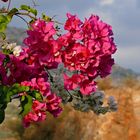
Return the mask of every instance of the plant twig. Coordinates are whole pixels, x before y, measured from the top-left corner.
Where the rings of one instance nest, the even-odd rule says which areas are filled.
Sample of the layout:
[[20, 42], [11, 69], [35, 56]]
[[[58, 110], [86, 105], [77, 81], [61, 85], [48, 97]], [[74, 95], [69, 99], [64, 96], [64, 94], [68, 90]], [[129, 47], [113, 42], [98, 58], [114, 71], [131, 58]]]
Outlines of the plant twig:
[[51, 82], [54, 83], [53, 77], [50, 73], [47, 68], [44, 68], [48, 75], [49, 75], [50, 79]]
[[21, 16], [19, 15], [15, 15], [20, 18], [26, 23], [28, 27], [30, 27], [29, 23]]
[[66, 90], [70, 96], [72, 96], [77, 99], [82, 99], [72, 94], [66, 89]]
[[8, 7], [7, 8], [7, 12], [9, 9], [11, 4], [11, 0], [9, 0]]
[[28, 13], [20, 12], [18, 12], [14, 15], [20, 15], [27, 16], [32, 19], [37, 19]]
[[[20, 15], [27, 16], [32, 19], [36, 19], [36, 18], [28, 13], [24, 12], [16, 12], [15, 15]], [[9, 13], [9, 10], [5, 10], [5, 8], [2, 12], [1, 10], [0, 13]]]

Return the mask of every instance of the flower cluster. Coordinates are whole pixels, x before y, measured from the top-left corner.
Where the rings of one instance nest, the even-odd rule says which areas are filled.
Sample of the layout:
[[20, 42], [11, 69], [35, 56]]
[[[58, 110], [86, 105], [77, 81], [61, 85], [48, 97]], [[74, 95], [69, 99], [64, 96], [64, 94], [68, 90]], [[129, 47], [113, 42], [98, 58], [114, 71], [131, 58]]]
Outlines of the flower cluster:
[[48, 22], [47, 24], [44, 20], [38, 19], [36, 22], [31, 25], [31, 27], [32, 29], [27, 31], [28, 36], [24, 41], [24, 42], [29, 48], [28, 52], [30, 64], [44, 66], [48, 69], [57, 68], [59, 62], [61, 62], [60, 54], [59, 50], [61, 49], [61, 46], [59, 45], [57, 40], [55, 40], [53, 36], [56, 34], [56, 31], [54, 27], [54, 23], [52, 22]]
[[[54, 27], [53, 26], [53, 22], [46, 23], [45, 21], [39, 19], [33, 23], [31, 26], [31, 30], [27, 31], [28, 36], [24, 41], [27, 47], [24, 48], [23, 47], [21, 51], [15, 43], [9, 44], [5, 46], [2, 46], [3, 52], [7, 52], [5, 53], [7, 54], [0, 53], [0, 77], [1, 75], [0, 83], [3, 85], [11, 86], [15, 83], [18, 83], [22, 85], [20, 86], [26, 86], [30, 87], [30, 89], [31, 93], [34, 89], [35, 90], [42, 94], [43, 100], [39, 101], [33, 98], [33, 103], [30, 112], [23, 117], [23, 122], [25, 127], [29, 126], [30, 123], [35, 122], [43, 121], [46, 117], [46, 112], [50, 112], [54, 117], [56, 117], [62, 112], [62, 108], [58, 105], [61, 103], [61, 98], [54, 93], [51, 92], [51, 89], [50, 84], [48, 80], [48, 74], [47, 69], [57, 68], [58, 65], [60, 61], [60, 56], [56, 54], [60, 46], [59, 46], [57, 41], [52, 37], [54, 36], [56, 32]], [[28, 96], [28, 93], [24, 94], [21, 93], [18, 95], [23, 96]], [[8, 51], [9, 53], [8, 55], [7, 53]]]
[[[42, 103], [37, 103], [35, 109], [34, 106], [34, 102], [33, 104], [32, 111], [24, 117], [24, 122], [25, 126], [28, 126], [31, 122], [36, 121], [40, 121], [45, 119], [46, 114], [43, 113], [47, 111], [49, 112], [55, 117], [56, 117], [61, 113], [62, 109], [59, 105], [61, 102], [61, 98], [56, 95], [55, 93], [51, 93], [50, 83], [46, 81], [48, 81], [48, 75], [45, 69], [48, 69], [57, 68], [57, 67], [60, 61], [61, 63], [60, 54], [59, 56], [58, 51], [61, 47], [58, 43], [54, 38], [53, 35], [55, 35], [56, 31], [54, 27], [54, 23], [52, 22], [47, 23], [43, 20], [38, 19], [36, 22], [31, 25], [31, 30], [27, 31], [28, 36], [24, 41], [24, 42], [28, 48], [21, 54], [20, 59], [26, 59], [26, 61], [29, 65], [33, 67], [32, 74], [37, 74], [36, 78], [30, 77], [32, 78], [31, 80], [22, 82], [21, 84], [25, 86], [30, 86], [32, 89], [39, 90], [43, 96], [43, 100]], [[44, 108], [41, 107], [40, 109], [38, 106], [44, 105]], [[35, 114], [35, 118], [34, 120], [34, 116]], [[44, 110], [43, 112], [42, 109]]]
[[59, 105], [61, 102], [61, 98], [50, 92], [50, 84], [47, 82], [46, 82], [44, 78], [37, 78], [39, 79], [34, 78], [32, 79], [30, 80], [32, 81], [25, 81], [21, 83], [21, 85], [26, 86], [32, 87], [31, 88], [31, 90], [36, 90], [40, 91], [43, 97], [43, 101], [41, 102], [40, 102], [36, 100], [33, 101], [32, 109], [28, 114], [24, 116], [23, 122], [25, 127], [29, 126], [31, 122], [37, 122], [42, 121], [46, 119], [46, 111], [50, 112], [54, 117], [56, 117], [61, 113], [62, 109]]
[[[68, 93], [71, 90], [77, 91], [78, 94], [83, 95], [90, 95], [96, 91], [97, 85], [95, 79], [98, 75], [102, 78], [107, 76], [111, 72], [111, 68], [114, 63], [114, 59], [112, 57], [116, 50], [116, 47], [113, 40], [113, 35], [111, 26], [101, 21], [98, 16], [91, 15], [91, 17], [83, 22], [76, 16], [68, 13], [67, 16], [68, 18], [65, 24], [64, 28], [68, 32], [60, 36], [56, 33], [58, 32], [53, 21], [46, 22], [46, 21], [42, 19], [38, 19], [33, 22], [29, 30], [27, 30], [27, 36], [23, 41], [26, 46], [22, 48], [13, 43], [6, 46], [2, 46], [3, 52], [0, 52], [0, 85], [11, 86], [16, 83], [20, 84], [22, 86], [29, 87], [31, 92], [27, 91], [19, 94], [19, 98], [30, 96], [30, 93], [34, 94], [34, 91], [36, 91], [41, 95], [42, 99], [38, 100], [35, 96], [36, 95], [32, 96], [32, 105], [30, 110], [23, 117], [23, 123], [26, 128], [33, 122], [38, 122], [42, 121], [46, 119], [46, 112], [51, 113], [55, 118], [61, 113], [62, 109], [60, 106], [62, 99], [57, 94], [53, 92], [53, 88], [56, 84], [53, 80], [54, 77], [48, 72], [53, 69], [57, 69], [59, 64], [63, 64], [65, 68], [65, 72], [63, 75], [64, 87]], [[108, 104], [114, 108], [115, 105], [112, 98]], [[61, 93], [64, 90], [60, 90]]]
[[77, 88], [77, 87], [80, 88], [81, 93], [87, 95], [91, 94], [96, 88], [96, 84], [93, 80], [98, 76], [102, 77], [102, 78], [107, 76], [111, 72], [111, 68], [114, 63], [114, 59], [112, 58], [112, 54], [114, 54], [116, 50], [116, 47], [114, 43], [112, 35], [113, 35], [111, 26], [101, 21], [98, 16], [91, 15], [91, 17], [83, 22], [76, 16], [75, 15], [67, 14], [68, 19], [67, 20], [64, 27], [68, 32], [60, 37], [59, 40], [60, 44], [64, 46], [64, 50], [62, 53], [62, 61], [67, 69], [74, 72], [77, 71], [77, 74], [72, 75], [72, 77], [67, 76], [69, 75], [64, 75], [65, 82], [65, 86], [67, 90], [73, 90]]

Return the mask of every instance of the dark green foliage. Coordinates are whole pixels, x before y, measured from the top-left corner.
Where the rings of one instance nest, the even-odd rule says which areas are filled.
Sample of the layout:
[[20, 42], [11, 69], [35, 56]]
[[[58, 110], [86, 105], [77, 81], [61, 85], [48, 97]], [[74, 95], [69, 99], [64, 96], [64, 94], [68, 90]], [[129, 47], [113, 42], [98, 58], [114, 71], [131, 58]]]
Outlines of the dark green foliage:
[[8, 14], [11, 18], [12, 17], [18, 12], [18, 9], [16, 8], [14, 8], [12, 9], [8, 12]]
[[0, 14], [0, 32], [4, 32], [6, 29], [8, 24], [11, 20], [11, 17], [7, 15]]
[[35, 90], [31, 90], [33, 91], [29, 91], [28, 94], [29, 95], [36, 99], [36, 100], [41, 101], [43, 100], [43, 96], [37, 91]]
[[0, 125], [2, 123], [5, 117], [5, 111], [4, 110], [0, 110]]
[[[43, 99], [41, 94], [37, 91], [33, 90], [33, 91], [31, 90], [30, 92], [30, 87], [24, 86], [20, 86], [22, 85], [15, 83], [17, 84], [15, 84], [11, 86], [4, 86], [0, 85], [0, 118], [1, 116], [0, 121], [0, 123], [2, 123], [4, 119], [5, 114], [5, 110], [7, 106], [7, 104], [13, 100], [13, 99], [20, 98], [20, 104], [21, 110], [20, 114], [23, 116], [25, 115], [31, 110], [32, 106], [33, 99], [35, 99], [41, 101], [43, 100], [41, 99]], [[19, 93], [27, 93], [24, 95], [19, 95]]]
[[20, 8], [20, 10], [24, 10], [28, 12], [33, 14], [33, 15], [37, 16], [37, 10], [33, 8], [32, 8], [29, 6], [25, 5], [21, 5]]
[[29, 95], [25, 96], [22, 96], [21, 99], [21, 110], [20, 114], [23, 116], [24, 116], [31, 110], [32, 104], [32, 97]]

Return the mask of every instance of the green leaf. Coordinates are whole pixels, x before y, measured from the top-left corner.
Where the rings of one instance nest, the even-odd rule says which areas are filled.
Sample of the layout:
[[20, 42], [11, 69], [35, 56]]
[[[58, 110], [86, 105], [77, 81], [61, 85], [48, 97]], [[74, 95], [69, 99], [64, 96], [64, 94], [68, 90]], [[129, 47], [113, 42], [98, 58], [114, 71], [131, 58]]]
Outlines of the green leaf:
[[0, 110], [3, 106], [3, 104], [0, 104]]
[[1, 13], [0, 18], [0, 23], [6, 23], [6, 24], [10, 22], [11, 21], [11, 17], [10, 17], [7, 15], [2, 15]]
[[7, 15], [4, 15], [0, 14], [0, 32], [4, 32], [6, 30], [7, 26], [7, 24], [11, 21], [11, 17]]
[[6, 16], [1, 14], [0, 17], [0, 23], [3, 23], [7, 21], [7, 20]]
[[7, 107], [7, 103], [3, 103], [5, 104], [0, 104], [0, 110], [5, 110]]
[[[12, 53], [12, 51], [11, 50], [3, 49], [3, 53], [6, 55], [8, 55]], [[6, 62], [5, 64], [7, 64]]]
[[[7, 66], [6, 65], [10, 60], [9, 56], [7, 55], [3, 62], [3, 66]], [[5, 50], [3, 50], [4, 55], [5, 54]]]
[[3, 91], [3, 87], [4, 86], [0, 85], [0, 97]]
[[4, 110], [0, 110], [0, 124], [4, 121], [5, 117], [5, 111]]
[[20, 10], [24, 10], [29, 12], [30, 10], [30, 6], [25, 5], [21, 5], [20, 8]]
[[39, 101], [42, 101], [43, 98], [41, 94], [37, 92], [35, 94], [35, 99]]
[[7, 26], [8, 25], [4, 23], [0, 23], [0, 32], [4, 32], [6, 30]]
[[41, 93], [38, 93], [40, 92], [33, 90], [35, 91], [32, 91], [29, 93], [30, 95], [31, 96], [37, 100], [40, 101], [44, 100], [43, 99], [43, 95], [42, 97]]
[[11, 102], [11, 96], [15, 94], [14, 92], [10, 91], [6, 93], [5, 103], [6, 102], [8, 103]]
[[42, 14], [42, 19], [48, 22], [52, 20], [51, 18], [43, 13]]
[[27, 86], [20, 86], [19, 88], [19, 92], [27, 92], [31, 89]]
[[37, 16], [37, 10], [33, 8], [31, 8], [31, 6], [29, 11], [36, 16]]
[[25, 116], [27, 113], [28, 115], [28, 111], [29, 113], [32, 107], [32, 102], [33, 104], [32, 99], [33, 98], [29, 95], [26, 96], [22, 96], [21, 99], [21, 108], [22, 108], [20, 113], [18, 114], [22, 114], [20, 115]]
[[13, 89], [13, 87], [8, 87], [4, 86], [3, 89], [3, 99], [4, 103], [9, 104], [7, 103], [11, 102], [11, 97], [16, 94], [18, 94], [18, 89]]
[[2, 88], [3, 92], [3, 94], [7, 93], [9, 89], [7, 86], [3, 86], [3, 90]]
[[0, 38], [1, 36], [4, 41], [6, 38], [6, 37], [5, 33], [1, 32], [0, 33]]
[[28, 22], [31, 24], [35, 22], [36, 21], [33, 19]]
[[14, 8], [10, 10], [8, 14], [12, 19], [13, 15], [15, 15], [18, 11], [18, 9], [16, 8]]
[[0, 86], [0, 103], [2, 106], [5, 102], [5, 98], [6, 98], [5, 94], [3, 90], [3, 86]]
[[5, 16], [7, 17], [7, 24], [11, 21], [11, 17], [9, 15]]
[[21, 86], [21, 85], [17, 83], [15, 84], [11, 87], [11, 90], [15, 93], [26, 92], [30, 90], [31, 89], [27, 86]]
[[20, 84], [16, 83], [13, 85], [12, 86], [10, 89], [10, 91], [14, 92], [12, 93], [14, 94], [12, 95], [17, 94], [20, 92]]
[[2, 76], [0, 74], [0, 80], [2, 80]]

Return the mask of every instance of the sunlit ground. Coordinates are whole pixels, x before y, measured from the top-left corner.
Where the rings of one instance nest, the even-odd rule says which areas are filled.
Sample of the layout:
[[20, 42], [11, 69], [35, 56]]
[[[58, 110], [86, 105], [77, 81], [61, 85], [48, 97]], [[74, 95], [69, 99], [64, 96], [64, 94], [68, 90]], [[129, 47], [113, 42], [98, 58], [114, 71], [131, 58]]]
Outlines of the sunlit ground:
[[111, 95], [115, 96], [118, 102], [119, 108], [116, 113], [109, 113], [105, 115], [97, 116], [91, 112], [87, 113], [83, 113], [78, 111], [73, 110], [69, 105], [65, 107], [63, 112], [60, 117], [56, 119], [49, 115], [48, 116], [47, 121], [39, 124], [33, 125], [25, 130], [22, 126], [21, 120], [15, 114], [19, 111], [15, 111], [17, 107], [18, 103], [9, 106], [7, 110], [7, 114], [5, 122], [0, 126], [0, 140], [119, 140], [140, 140], [140, 86], [139, 82], [132, 79], [126, 79], [121, 86], [117, 87], [112, 86], [110, 78], [99, 83], [100, 88], [104, 90], [106, 94], [106, 96]]

